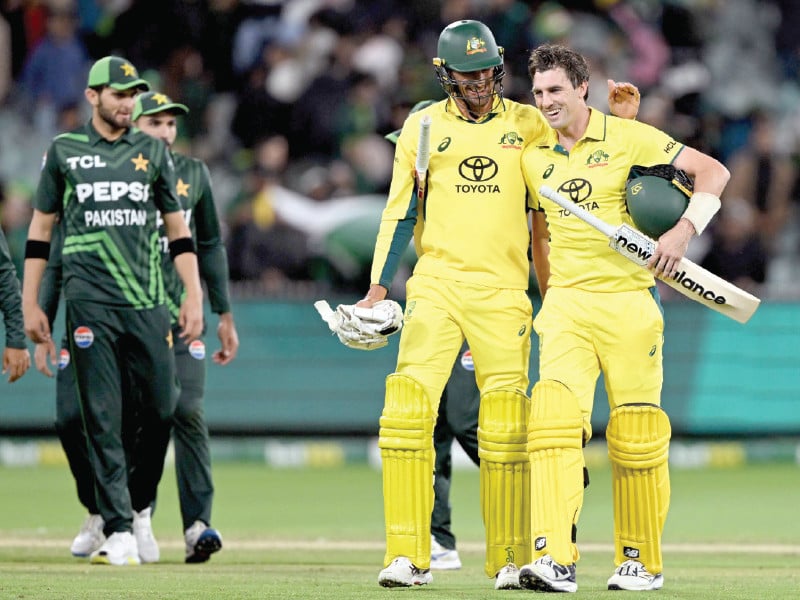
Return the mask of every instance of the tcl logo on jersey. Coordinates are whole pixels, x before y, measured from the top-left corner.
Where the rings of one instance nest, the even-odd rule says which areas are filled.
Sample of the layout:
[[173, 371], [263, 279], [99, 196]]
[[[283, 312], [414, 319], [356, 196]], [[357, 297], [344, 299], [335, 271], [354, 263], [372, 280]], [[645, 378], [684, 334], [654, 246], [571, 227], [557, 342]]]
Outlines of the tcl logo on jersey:
[[80, 203], [84, 203], [87, 199], [91, 199], [95, 202], [105, 202], [118, 201], [121, 199], [126, 198], [134, 202], [146, 202], [149, 198], [150, 185], [141, 182], [113, 181], [104, 181], [106, 182], [83, 183], [77, 184], [75, 189], [77, 198]]
[[105, 167], [108, 166], [99, 155], [84, 155], [83, 156], [71, 157], [66, 158], [66, 162], [72, 171], [78, 168], [85, 169]]
[[472, 355], [471, 350], [467, 349], [461, 356], [460, 361], [461, 365], [465, 370], [470, 371], [474, 371], [474, 363]]
[[62, 348], [59, 354], [57, 366], [59, 370], [63, 370], [69, 365], [70, 361], [70, 353], [66, 348]]
[[85, 326], [79, 326], [74, 330], [73, 337], [75, 343], [78, 348], [84, 349], [90, 347], [94, 340], [94, 335], [91, 329]]
[[204, 359], [206, 354], [206, 348], [204, 344], [201, 340], [193, 340], [189, 345], [189, 354], [194, 358], [198, 360]]

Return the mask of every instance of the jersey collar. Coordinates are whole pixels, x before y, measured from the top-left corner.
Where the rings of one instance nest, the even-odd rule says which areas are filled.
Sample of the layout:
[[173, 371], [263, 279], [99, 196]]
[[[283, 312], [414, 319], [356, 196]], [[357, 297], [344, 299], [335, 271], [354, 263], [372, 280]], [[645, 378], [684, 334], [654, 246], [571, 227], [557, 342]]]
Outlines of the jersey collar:
[[132, 138], [133, 132], [133, 127], [129, 127], [123, 135], [113, 142], [109, 142], [107, 139], [100, 135], [94, 127], [90, 118], [85, 127], [86, 135], [87, 133], [91, 145], [96, 145], [101, 142], [110, 143], [115, 143], [122, 140], [129, 144], [133, 144]]
[[[601, 141], [605, 139], [607, 126], [607, 115], [596, 109], [590, 107], [590, 119], [586, 130], [581, 139], [590, 139], [596, 141]], [[558, 134], [556, 130], [549, 128], [546, 142], [538, 146], [556, 149], [560, 148], [558, 140]]]
[[479, 121], [475, 121], [465, 118], [461, 113], [456, 103], [452, 98], [449, 98], [445, 106], [445, 112], [451, 113], [458, 119], [471, 124], [483, 124], [493, 119], [497, 114], [506, 110], [504, 98], [500, 100], [495, 110], [491, 111], [482, 117]]

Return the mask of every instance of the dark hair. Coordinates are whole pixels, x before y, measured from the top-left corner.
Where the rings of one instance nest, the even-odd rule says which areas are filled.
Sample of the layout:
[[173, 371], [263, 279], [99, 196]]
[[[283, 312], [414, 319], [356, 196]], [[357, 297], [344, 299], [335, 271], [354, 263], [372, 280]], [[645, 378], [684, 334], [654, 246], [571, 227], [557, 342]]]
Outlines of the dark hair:
[[[562, 45], [550, 44], [543, 44], [532, 51], [528, 61], [528, 70], [532, 81], [536, 72], [562, 68], [565, 72], [572, 85], [576, 88], [584, 82], [589, 82], [589, 67], [584, 57], [579, 53]], [[588, 99], [588, 88], [584, 99]]]

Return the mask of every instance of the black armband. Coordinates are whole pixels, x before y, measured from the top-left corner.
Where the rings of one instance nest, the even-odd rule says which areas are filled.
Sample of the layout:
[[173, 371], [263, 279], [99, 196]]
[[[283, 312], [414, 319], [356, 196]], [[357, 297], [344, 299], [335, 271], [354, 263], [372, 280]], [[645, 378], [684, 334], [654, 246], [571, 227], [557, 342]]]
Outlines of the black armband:
[[180, 238], [177, 238], [169, 242], [169, 248], [171, 259], [174, 260], [179, 255], [185, 253], [191, 253], [196, 254], [195, 244], [191, 237], [184, 237]]
[[27, 240], [25, 248], [25, 259], [40, 259], [47, 260], [49, 259], [51, 243], [38, 240]]

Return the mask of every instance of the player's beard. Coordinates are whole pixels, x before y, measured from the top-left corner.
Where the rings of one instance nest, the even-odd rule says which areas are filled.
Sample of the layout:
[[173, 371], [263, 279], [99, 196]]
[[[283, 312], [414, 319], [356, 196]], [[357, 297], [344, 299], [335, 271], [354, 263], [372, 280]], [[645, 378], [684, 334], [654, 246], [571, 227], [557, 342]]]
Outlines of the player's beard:
[[112, 111], [107, 108], [101, 101], [97, 108], [97, 113], [101, 120], [105, 122], [113, 132], [118, 132], [131, 126], [131, 115]]
[[495, 85], [491, 84], [484, 89], [475, 94], [471, 94], [467, 86], [462, 90], [459, 99], [469, 113], [471, 117], [477, 119], [484, 116], [492, 110], [498, 99], [495, 89]]

